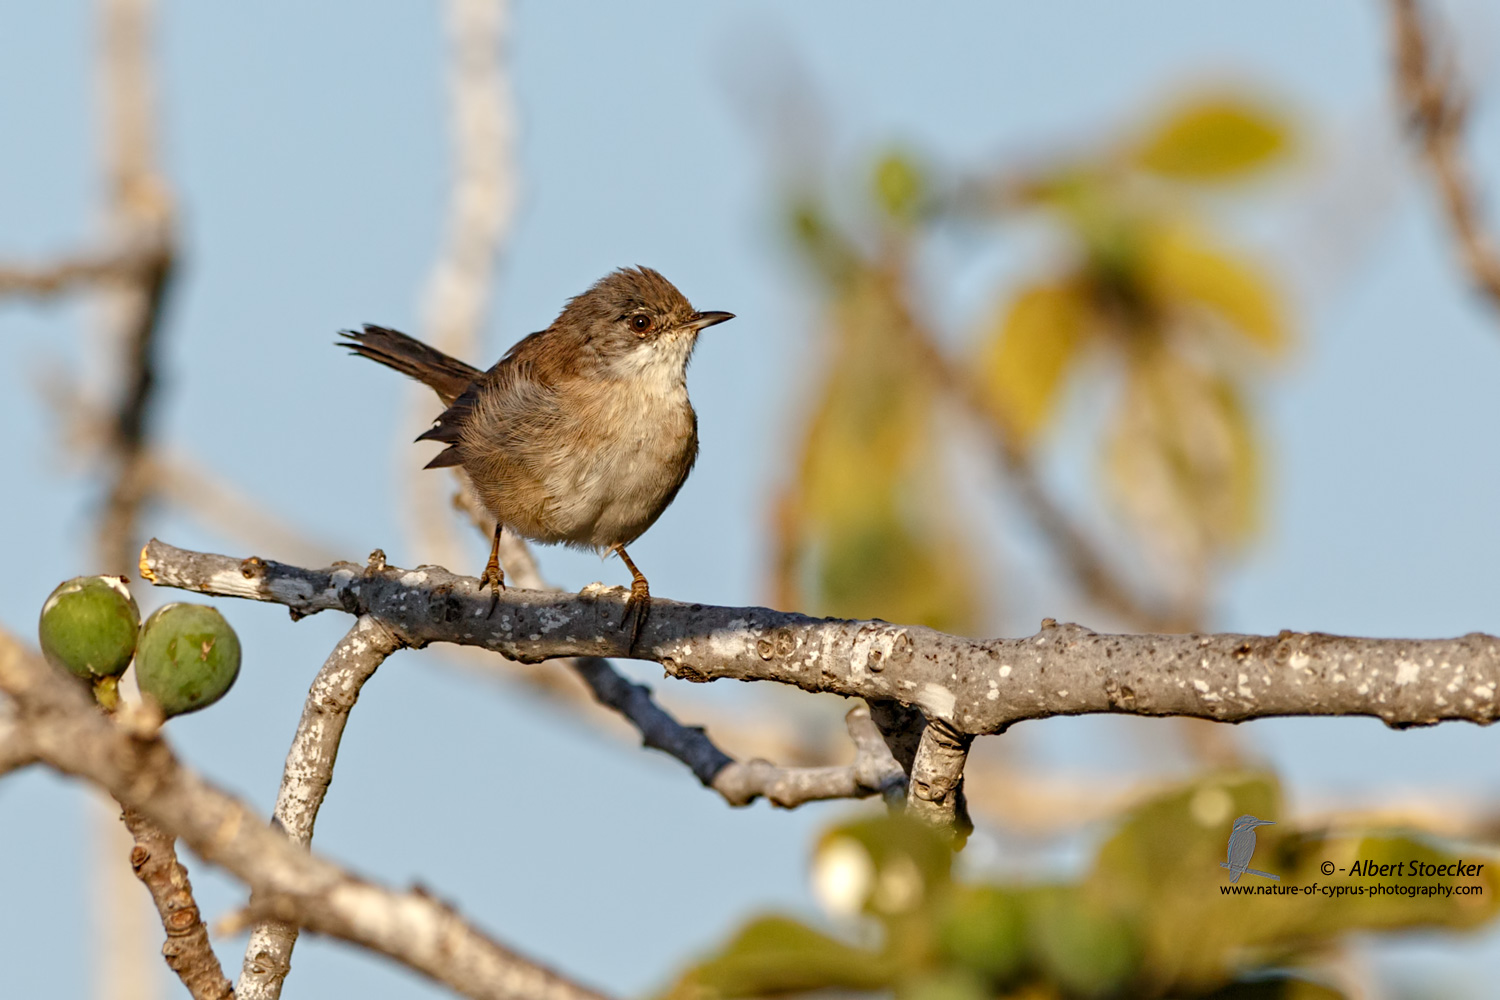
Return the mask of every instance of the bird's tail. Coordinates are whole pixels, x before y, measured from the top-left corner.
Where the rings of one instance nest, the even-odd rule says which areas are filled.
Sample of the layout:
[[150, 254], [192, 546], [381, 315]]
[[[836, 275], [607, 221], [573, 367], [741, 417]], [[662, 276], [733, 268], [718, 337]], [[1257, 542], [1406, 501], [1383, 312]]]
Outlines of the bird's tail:
[[446, 405], [450, 406], [482, 372], [475, 368], [398, 331], [365, 323], [362, 332], [341, 331], [346, 340], [337, 342], [354, 353], [375, 361], [422, 382], [434, 390]]

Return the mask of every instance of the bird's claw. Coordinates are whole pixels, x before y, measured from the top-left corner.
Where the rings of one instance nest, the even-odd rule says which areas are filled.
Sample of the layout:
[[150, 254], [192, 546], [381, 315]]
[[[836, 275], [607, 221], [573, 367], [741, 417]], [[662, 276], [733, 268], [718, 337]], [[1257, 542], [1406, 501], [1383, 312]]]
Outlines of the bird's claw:
[[620, 625], [623, 630], [629, 622], [631, 629], [630, 651], [634, 651], [642, 629], [650, 612], [651, 604], [651, 596], [645, 579], [637, 579], [632, 583], [630, 594], [625, 603], [625, 609]]
[[492, 595], [490, 606], [486, 614], [486, 618], [492, 617], [498, 606], [500, 591], [505, 590], [504, 575], [497, 562], [492, 561], [484, 570], [479, 579], [479, 583], [481, 590], [487, 585], [490, 587]]

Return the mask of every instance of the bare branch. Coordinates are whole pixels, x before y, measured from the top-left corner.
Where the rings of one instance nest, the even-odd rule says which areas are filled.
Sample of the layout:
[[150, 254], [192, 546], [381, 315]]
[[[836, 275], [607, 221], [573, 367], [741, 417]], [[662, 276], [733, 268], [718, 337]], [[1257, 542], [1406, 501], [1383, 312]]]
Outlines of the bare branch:
[[125, 807], [122, 820], [136, 841], [130, 856], [132, 869], [151, 894], [167, 935], [162, 951], [165, 960], [195, 1000], [232, 1000], [234, 992], [211, 946], [208, 933], [194, 899], [187, 871], [177, 858], [173, 838], [134, 809]]
[[101, 715], [80, 687], [0, 632], [0, 689], [13, 699], [19, 711], [18, 721], [39, 759], [62, 772], [90, 780], [192, 848], [200, 857], [233, 873], [257, 894], [271, 915], [384, 954], [468, 997], [498, 1000], [601, 1000], [601, 995], [514, 953], [468, 924], [458, 913], [423, 890], [396, 892], [350, 874], [333, 863], [294, 844], [241, 801], [220, 790], [180, 764], [161, 735], [132, 730]]
[[1455, 639], [1377, 639], [1285, 632], [1275, 636], [1176, 634], [1112, 635], [1047, 620], [1031, 638], [976, 641], [916, 626], [816, 618], [762, 608], [730, 608], [657, 600], [633, 654], [629, 635], [618, 628], [626, 591], [594, 585], [573, 596], [512, 589], [503, 593], [493, 614], [488, 589], [436, 566], [366, 572], [348, 563], [318, 570], [181, 550], [153, 539], [141, 553], [141, 575], [155, 583], [204, 593], [282, 603], [298, 616], [334, 609], [377, 618], [412, 647], [438, 641], [483, 647], [525, 663], [576, 655], [634, 655], [661, 663], [671, 675], [696, 682], [718, 679], [763, 680], [873, 701], [894, 701], [920, 708], [929, 721], [940, 720], [962, 735], [994, 734], [1021, 720], [1090, 713], [1187, 716], [1228, 722], [1275, 716], [1366, 715], [1399, 727], [1462, 719], [1486, 724], [1500, 716], [1500, 639], [1475, 632]]
[[[364, 683], [401, 643], [383, 626], [369, 617], [360, 617], [336, 646], [313, 681], [286, 761], [273, 819], [292, 843], [305, 847], [310, 844], [316, 818], [331, 781], [340, 741], [349, 715]], [[298, 933], [297, 925], [266, 918], [252, 928], [237, 989], [239, 1000], [276, 1000], [280, 995]], [[261, 901], [252, 895], [251, 909]]]
[[102, 6], [102, 122], [111, 196], [108, 221], [111, 240], [140, 262], [129, 280], [111, 289], [107, 336], [119, 366], [106, 457], [109, 487], [96, 535], [102, 570], [127, 573], [133, 557], [140, 510], [149, 496], [144, 467], [157, 384], [156, 361], [163, 308], [174, 261], [175, 227], [172, 197], [156, 163], [156, 130], [151, 65], [152, 0], [106, 0]]
[[127, 278], [145, 263], [133, 257], [123, 257], [117, 254], [98, 254], [65, 259], [44, 266], [0, 265], [0, 296], [23, 295], [46, 297], [68, 293], [81, 286], [94, 285], [108, 279]]
[[1495, 308], [1500, 308], [1500, 251], [1483, 223], [1480, 202], [1463, 149], [1463, 136], [1469, 104], [1452, 65], [1438, 65], [1428, 23], [1417, 0], [1391, 0], [1391, 23], [1395, 49], [1394, 74], [1398, 98], [1417, 138], [1460, 252], [1460, 258], [1471, 280]]
[[[452, 171], [444, 244], [430, 274], [424, 294], [422, 325], [424, 339], [441, 351], [476, 362], [498, 256], [513, 222], [517, 193], [515, 157], [516, 110], [503, 57], [510, 20], [510, 0], [446, 0], [448, 86]], [[463, 552], [449, 517], [444, 516], [445, 488], [440, 478], [416, 474], [409, 440], [432, 420], [434, 400], [425, 388], [413, 386], [407, 432], [401, 435], [401, 493], [406, 497], [408, 518], [419, 552], [452, 564]]]
[[32, 750], [24, 729], [17, 722], [14, 709], [7, 699], [0, 699], [0, 777], [36, 762], [37, 758]]

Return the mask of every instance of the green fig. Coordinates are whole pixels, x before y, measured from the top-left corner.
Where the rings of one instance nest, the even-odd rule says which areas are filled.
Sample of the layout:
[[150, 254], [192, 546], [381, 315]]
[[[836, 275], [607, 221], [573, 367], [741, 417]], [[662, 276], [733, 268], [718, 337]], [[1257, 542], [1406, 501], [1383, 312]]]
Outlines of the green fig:
[[241, 658], [241, 647], [236, 633], [215, 607], [174, 602], [159, 609], [143, 623], [136, 658], [136, 679], [142, 694], [159, 706], [167, 717], [199, 710], [217, 701], [230, 689], [238, 674]]
[[116, 677], [125, 671], [136, 649], [140, 617], [137, 605], [129, 591], [124, 577], [114, 576], [77, 577], [58, 586], [44, 604], [39, 621], [39, 641], [46, 659], [54, 665], [86, 680], [95, 681], [107, 677]]

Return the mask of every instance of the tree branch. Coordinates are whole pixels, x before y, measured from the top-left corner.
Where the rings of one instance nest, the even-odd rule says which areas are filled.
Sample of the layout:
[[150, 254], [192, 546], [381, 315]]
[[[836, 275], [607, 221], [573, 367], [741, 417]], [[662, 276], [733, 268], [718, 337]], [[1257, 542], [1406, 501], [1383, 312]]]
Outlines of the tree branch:
[[966, 736], [998, 733], [1018, 721], [1090, 713], [1183, 716], [1229, 721], [1278, 716], [1366, 715], [1400, 728], [1458, 718], [1487, 724], [1500, 716], [1500, 638], [1477, 633], [1440, 640], [1375, 639], [1286, 632], [1275, 636], [1175, 634], [1111, 635], [1046, 620], [1036, 636], [976, 641], [917, 626], [814, 618], [762, 608], [726, 608], [657, 599], [635, 650], [618, 626], [626, 591], [594, 585], [573, 596], [509, 589], [491, 615], [491, 596], [474, 580], [431, 566], [409, 571], [389, 566], [372, 574], [348, 563], [317, 570], [187, 551], [153, 540], [141, 553], [141, 574], [153, 583], [209, 594], [283, 603], [296, 617], [331, 609], [377, 618], [412, 647], [438, 641], [483, 647], [524, 662], [580, 655], [636, 656], [661, 663], [671, 675], [696, 682], [722, 679], [774, 681], [814, 691], [910, 705]]
[[1469, 106], [1452, 65], [1436, 66], [1428, 28], [1417, 0], [1391, 0], [1391, 22], [1395, 53], [1394, 74], [1398, 99], [1418, 140], [1460, 252], [1460, 258], [1473, 283], [1496, 308], [1500, 308], [1500, 252], [1485, 229], [1478, 195], [1461, 144]]
[[[644, 746], [664, 752], [686, 764], [701, 783], [717, 792], [732, 806], [747, 806], [761, 796], [786, 809], [816, 800], [902, 794], [905, 786], [905, 773], [886, 749], [865, 708], [851, 709], [845, 722], [857, 753], [853, 766], [785, 767], [760, 759], [740, 763], [720, 749], [700, 726], [685, 726], [655, 702], [651, 689], [627, 680], [604, 657], [586, 656], [551, 660], [575, 672], [600, 704], [621, 715], [642, 734]], [[559, 594], [543, 578], [527, 543], [510, 531], [501, 538], [501, 560], [513, 586]], [[478, 502], [467, 476], [458, 470], [454, 507], [466, 514], [483, 537], [489, 537], [494, 524]]]
[[68, 293], [81, 286], [94, 285], [109, 279], [128, 278], [144, 265], [137, 255], [98, 254], [66, 258], [46, 265], [32, 266], [13, 264], [0, 266], [0, 296], [23, 295], [46, 297]]
[[[422, 337], [440, 351], [476, 362], [498, 256], [513, 223], [518, 188], [515, 158], [516, 111], [504, 54], [510, 27], [510, 0], [446, 0], [448, 109], [452, 170], [444, 242], [423, 290]], [[431, 423], [435, 401], [426, 387], [410, 387], [408, 411], [400, 441], [402, 474], [399, 479], [412, 536], [423, 556], [453, 563], [462, 551], [450, 520], [443, 516], [444, 490], [441, 478], [415, 474], [410, 439]]]
[[0, 633], [0, 688], [17, 704], [17, 722], [38, 758], [60, 771], [89, 780], [193, 848], [200, 857], [233, 873], [257, 894], [268, 914], [384, 954], [468, 997], [496, 1000], [602, 1000], [602, 996], [518, 955], [474, 928], [450, 907], [421, 889], [399, 893], [352, 875], [335, 864], [296, 845], [264, 822], [248, 805], [213, 786], [181, 764], [158, 733], [134, 731], [99, 714], [82, 688]]
[[6, 699], [0, 699], [0, 777], [36, 762], [37, 759], [26, 737], [25, 731], [18, 723], [13, 706]]
[[955, 731], [941, 720], [931, 720], [922, 730], [912, 766], [907, 811], [934, 826], [955, 827], [962, 838], [974, 828], [967, 814], [962, 788], [963, 770], [973, 736]]
[[151, 894], [167, 935], [162, 951], [163, 957], [195, 1000], [234, 1000], [234, 989], [224, 975], [195, 901], [187, 871], [175, 854], [174, 839], [134, 809], [126, 806], [121, 819], [136, 841], [130, 855], [132, 869]]
[[[286, 761], [273, 819], [291, 842], [305, 848], [311, 841], [317, 815], [329, 787], [341, 738], [349, 715], [364, 683], [401, 643], [388, 629], [369, 617], [360, 617], [335, 647], [313, 681]], [[237, 989], [238, 1000], [278, 1000], [298, 934], [297, 925], [274, 919], [263, 919], [252, 928]], [[261, 901], [253, 894], [249, 905], [253, 911]]]

